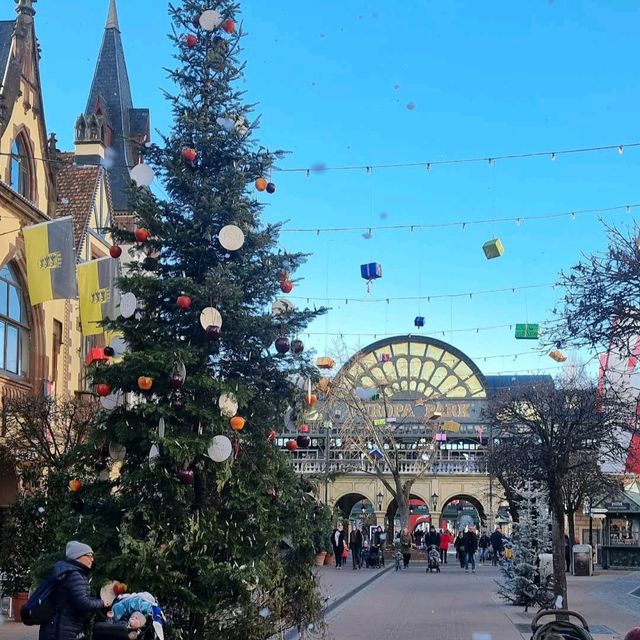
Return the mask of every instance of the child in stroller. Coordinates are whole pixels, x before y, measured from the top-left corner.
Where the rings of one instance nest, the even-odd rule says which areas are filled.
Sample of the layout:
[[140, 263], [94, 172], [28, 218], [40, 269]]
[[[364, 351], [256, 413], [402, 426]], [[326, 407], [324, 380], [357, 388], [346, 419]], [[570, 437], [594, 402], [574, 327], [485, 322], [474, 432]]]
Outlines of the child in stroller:
[[427, 550], [427, 567], [426, 572], [428, 573], [434, 571], [439, 574], [440, 570], [440, 556], [438, 548], [434, 545], [430, 545]]
[[165, 617], [155, 598], [147, 592], [115, 595], [112, 583], [104, 586], [101, 592], [101, 596], [105, 602], [113, 603], [109, 615], [109, 622], [96, 622], [93, 627], [93, 640], [164, 640], [164, 632], [163, 627], [166, 622]]

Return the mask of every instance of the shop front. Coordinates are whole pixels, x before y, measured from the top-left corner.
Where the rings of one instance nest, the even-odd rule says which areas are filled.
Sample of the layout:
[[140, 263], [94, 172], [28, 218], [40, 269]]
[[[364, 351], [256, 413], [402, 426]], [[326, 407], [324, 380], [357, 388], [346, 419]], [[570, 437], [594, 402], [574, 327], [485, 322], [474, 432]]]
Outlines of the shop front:
[[599, 505], [598, 511], [604, 515], [602, 537], [602, 568], [607, 569], [640, 569], [640, 494], [626, 492], [617, 499], [605, 501]]

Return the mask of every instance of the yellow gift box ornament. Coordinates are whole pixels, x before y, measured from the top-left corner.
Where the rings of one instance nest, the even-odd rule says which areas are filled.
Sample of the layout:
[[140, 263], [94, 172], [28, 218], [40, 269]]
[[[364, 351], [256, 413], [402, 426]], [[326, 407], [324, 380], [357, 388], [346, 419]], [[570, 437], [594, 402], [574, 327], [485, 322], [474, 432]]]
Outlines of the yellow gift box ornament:
[[499, 257], [504, 253], [504, 248], [502, 244], [500, 239], [496, 238], [485, 242], [482, 246], [484, 253], [487, 259], [491, 259]]

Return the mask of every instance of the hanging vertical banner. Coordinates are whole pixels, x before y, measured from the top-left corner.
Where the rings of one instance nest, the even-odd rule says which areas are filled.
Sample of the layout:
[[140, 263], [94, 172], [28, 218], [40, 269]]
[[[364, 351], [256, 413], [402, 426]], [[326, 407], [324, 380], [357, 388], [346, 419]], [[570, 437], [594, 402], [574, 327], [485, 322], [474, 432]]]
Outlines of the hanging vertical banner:
[[75, 299], [77, 295], [75, 275], [76, 257], [74, 248], [73, 229], [73, 217], [66, 217], [48, 222], [27, 227], [23, 229], [27, 267], [27, 281], [30, 299], [32, 305], [55, 299]]
[[77, 265], [77, 274], [82, 332], [84, 336], [88, 336], [101, 334], [106, 330], [101, 324], [103, 320], [116, 318], [115, 310], [118, 303], [118, 291], [115, 286], [115, 281], [117, 274], [117, 261], [110, 258], [103, 258]]

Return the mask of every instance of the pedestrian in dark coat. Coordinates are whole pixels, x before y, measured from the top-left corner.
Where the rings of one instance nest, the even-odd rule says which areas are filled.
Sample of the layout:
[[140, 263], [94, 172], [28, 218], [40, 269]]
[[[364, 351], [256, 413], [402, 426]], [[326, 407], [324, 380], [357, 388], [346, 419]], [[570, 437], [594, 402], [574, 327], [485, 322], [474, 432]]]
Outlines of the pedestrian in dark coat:
[[492, 556], [492, 562], [493, 566], [496, 566], [504, 551], [504, 538], [500, 527], [498, 525], [495, 530], [490, 537], [490, 543], [493, 551]]
[[568, 535], [569, 534], [565, 534], [565, 555], [566, 571], [568, 574], [571, 570], [571, 556], [572, 548], [571, 541]]
[[363, 543], [363, 539], [361, 531], [355, 526], [350, 533], [349, 546], [352, 555], [353, 569], [361, 569], [361, 558]]
[[344, 535], [342, 524], [338, 524], [336, 528], [333, 531], [331, 539], [332, 544], [335, 557], [336, 568], [339, 569], [342, 567], [343, 563], [343, 557], [342, 557], [345, 546], [345, 533]]
[[471, 564], [473, 573], [475, 573], [475, 556], [478, 546], [478, 539], [475, 531], [473, 527], [469, 527], [463, 538], [464, 542], [465, 560], [465, 572], [468, 573], [469, 569], [469, 564]]
[[460, 531], [457, 536], [454, 544], [457, 556], [459, 560], [461, 568], [464, 568], [465, 562], [464, 532]]
[[435, 546], [439, 550], [441, 537], [439, 533], [436, 531], [435, 526], [431, 525], [429, 533], [426, 536], [424, 542], [425, 546], [427, 549], [431, 546]]
[[89, 575], [94, 563], [94, 555], [91, 547], [81, 542], [71, 541], [66, 546], [65, 559], [55, 563], [53, 570], [53, 575], [56, 580], [55, 595], [55, 606], [56, 612], [51, 620], [46, 624], [40, 626], [39, 640], [77, 640], [84, 637], [84, 630], [92, 614], [109, 607], [108, 603], [98, 598], [90, 597]]

